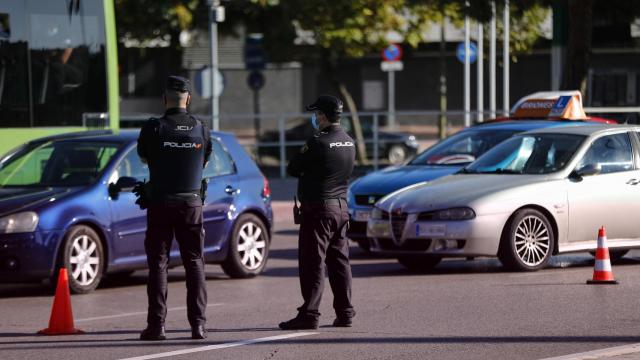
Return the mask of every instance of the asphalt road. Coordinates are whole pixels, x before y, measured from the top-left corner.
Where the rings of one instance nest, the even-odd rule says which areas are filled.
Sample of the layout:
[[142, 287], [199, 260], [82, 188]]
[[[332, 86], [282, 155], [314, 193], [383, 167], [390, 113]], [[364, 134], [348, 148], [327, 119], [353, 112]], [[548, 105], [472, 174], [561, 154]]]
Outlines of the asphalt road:
[[35, 332], [47, 326], [53, 297], [43, 285], [0, 285], [0, 359], [126, 359], [135, 357], [185, 359], [496, 359], [537, 359], [640, 343], [640, 251], [632, 252], [613, 268], [620, 285], [608, 286], [585, 285], [585, 280], [591, 277], [593, 260], [589, 254], [556, 257], [549, 268], [535, 273], [506, 273], [495, 259], [446, 260], [430, 274], [417, 275], [409, 273], [392, 259], [369, 258], [352, 247], [352, 264], [354, 276], [354, 302], [357, 312], [353, 329], [340, 329], [329, 327], [334, 318], [331, 306], [332, 296], [327, 282], [320, 328], [312, 332], [281, 331], [277, 327], [278, 322], [291, 318], [300, 302], [296, 255], [297, 229], [287, 220], [290, 209], [286, 203], [275, 205], [278, 221], [275, 225], [271, 255], [266, 272], [258, 278], [243, 280], [229, 280], [218, 266], [207, 266], [209, 300], [208, 319], [209, 338], [202, 341], [191, 341], [186, 317], [184, 275], [179, 268], [170, 272], [169, 309], [167, 321], [168, 341], [152, 343], [137, 341], [139, 332], [145, 325], [146, 305], [145, 272], [141, 271], [124, 280], [108, 280], [94, 294], [71, 296], [76, 325], [87, 334], [67, 336], [37, 336]]

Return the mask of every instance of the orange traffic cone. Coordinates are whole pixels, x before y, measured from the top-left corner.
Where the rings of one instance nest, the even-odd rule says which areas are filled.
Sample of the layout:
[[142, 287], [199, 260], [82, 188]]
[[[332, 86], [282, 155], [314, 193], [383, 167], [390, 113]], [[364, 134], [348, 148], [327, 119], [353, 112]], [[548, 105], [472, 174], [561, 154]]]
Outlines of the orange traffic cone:
[[66, 268], [61, 268], [59, 274], [57, 286], [48, 328], [39, 331], [38, 334], [51, 335], [80, 334], [85, 332], [74, 328], [74, 324], [71, 303], [68, 276]]
[[588, 280], [586, 284], [618, 284], [618, 282], [614, 279], [611, 266], [606, 235], [604, 226], [599, 229], [597, 244], [594, 271], [592, 280]]

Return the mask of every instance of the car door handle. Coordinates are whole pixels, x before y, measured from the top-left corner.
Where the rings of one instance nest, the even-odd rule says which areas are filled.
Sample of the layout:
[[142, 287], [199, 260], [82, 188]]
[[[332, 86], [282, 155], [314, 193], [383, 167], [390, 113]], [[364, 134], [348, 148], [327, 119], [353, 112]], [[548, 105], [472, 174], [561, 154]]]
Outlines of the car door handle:
[[627, 181], [626, 184], [631, 185], [638, 185], [640, 182], [640, 180], [636, 179], [631, 179]]
[[225, 192], [230, 195], [234, 195], [239, 193], [240, 191], [240, 189], [236, 189], [229, 185], [225, 188]]

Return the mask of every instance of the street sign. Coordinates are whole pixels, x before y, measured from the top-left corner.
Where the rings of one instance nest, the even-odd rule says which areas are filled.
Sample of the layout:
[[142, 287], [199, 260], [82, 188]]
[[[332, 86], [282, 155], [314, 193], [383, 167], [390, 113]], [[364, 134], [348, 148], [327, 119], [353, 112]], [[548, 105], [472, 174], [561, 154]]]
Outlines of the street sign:
[[244, 58], [245, 64], [246, 69], [251, 70], [264, 70], [266, 62], [266, 58], [264, 50], [262, 44], [263, 34], [255, 34], [251, 34], [246, 38], [244, 52]]
[[403, 62], [401, 61], [382, 61], [381, 64], [381, 70], [385, 72], [394, 71], [402, 71], [403, 69]]
[[383, 48], [382, 54], [383, 60], [391, 62], [395, 61], [399, 61], [402, 59], [402, 55], [403, 55], [402, 49], [399, 45], [395, 44], [391, 44], [384, 49]]
[[262, 72], [258, 71], [252, 71], [248, 76], [247, 80], [248, 84], [248, 85], [252, 90], [257, 91], [261, 89], [264, 86], [265, 82], [265, 78]]
[[[194, 78], [194, 86], [197, 93], [203, 98], [211, 98], [211, 67], [207, 67], [197, 72]], [[216, 97], [220, 97], [224, 89], [224, 80], [223, 76], [219, 70], [217, 70], [215, 76], [215, 85]]]
[[[465, 62], [465, 46], [464, 42], [462, 42], [458, 44], [456, 51], [456, 56], [459, 61], [463, 63]], [[477, 47], [475, 43], [471, 42], [469, 42], [469, 59], [470, 63], [474, 63], [477, 59]]]

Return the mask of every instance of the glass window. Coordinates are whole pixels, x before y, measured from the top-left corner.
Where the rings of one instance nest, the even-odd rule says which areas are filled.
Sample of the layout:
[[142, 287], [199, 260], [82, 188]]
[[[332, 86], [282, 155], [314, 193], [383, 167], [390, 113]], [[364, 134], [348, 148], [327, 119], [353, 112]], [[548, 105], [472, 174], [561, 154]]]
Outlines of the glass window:
[[543, 174], [555, 172], [565, 167], [575, 153], [585, 137], [580, 135], [558, 134], [538, 134], [525, 136], [516, 136], [507, 140], [488, 151], [476, 161], [463, 170], [463, 173], [497, 173], [520, 174]]
[[235, 166], [231, 157], [218, 140], [212, 139], [212, 145], [213, 151], [209, 162], [207, 166], [203, 172], [203, 177], [208, 178], [219, 176], [227, 175], [235, 173]]
[[104, 44], [105, 40], [102, 1], [61, 0], [1, 0], [0, 5], [0, 127], [69, 126], [80, 126], [88, 113], [107, 112], [106, 72]]
[[417, 156], [414, 160], [409, 163], [412, 165], [456, 165], [468, 163], [473, 161], [482, 154], [499, 143], [503, 141], [518, 131], [515, 130], [497, 130], [493, 131], [466, 131], [460, 132], [438, 143]]
[[6, 186], [76, 186], [87, 185], [95, 182], [113, 155], [117, 152], [119, 144], [81, 141], [57, 141], [42, 144], [38, 146], [23, 149], [6, 161], [0, 169], [0, 188]]
[[134, 178], [138, 181], [148, 181], [150, 178], [148, 166], [141, 161], [138, 155], [135, 146], [123, 159], [120, 163], [117, 168], [117, 173], [118, 177], [130, 177]]
[[627, 171], [633, 169], [633, 152], [629, 137], [625, 132], [620, 134], [609, 135], [599, 138], [592, 143], [589, 149], [580, 162], [577, 168], [579, 169], [587, 164], [600, 165], [601, 169], [601, 173], [607, 173]]

